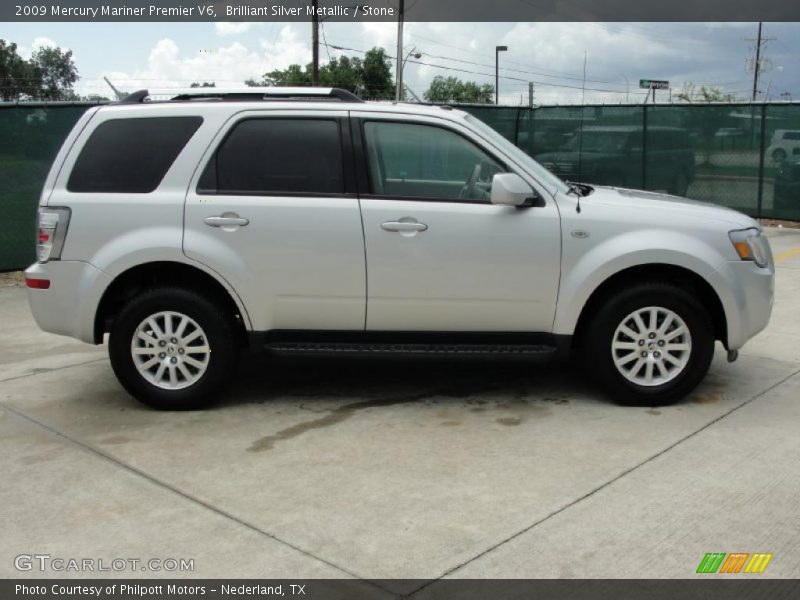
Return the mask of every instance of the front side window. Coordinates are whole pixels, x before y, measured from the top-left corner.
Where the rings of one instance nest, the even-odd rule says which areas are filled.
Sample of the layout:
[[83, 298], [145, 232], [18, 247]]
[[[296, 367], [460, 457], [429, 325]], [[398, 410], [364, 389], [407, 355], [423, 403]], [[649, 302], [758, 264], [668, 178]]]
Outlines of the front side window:
[[324, 194], [344, 194], [343, 167], [339, 123], [331, 119], [271, 118], [253, 118], [241, 121], [231, 130], [207, 165], [198, 185], [198, 192], [237, 195]]
[[453, 131], [439, 127], [409, 123], [371, 121], [364, 124], [364, 132], [373, 194], [392, 197], [455, 200], [482, 202], [489, 202], [492, 176], [507, 169], [471, 142]]
[[92, 133], [78, 156], [67, 183], [67, 190], [71, 192], [90, 193], [150, 193], [156, 189], [179, 154], [202, 122], [202, 118], [194, 116], [162, 117], [111, 119], [100, 124]]

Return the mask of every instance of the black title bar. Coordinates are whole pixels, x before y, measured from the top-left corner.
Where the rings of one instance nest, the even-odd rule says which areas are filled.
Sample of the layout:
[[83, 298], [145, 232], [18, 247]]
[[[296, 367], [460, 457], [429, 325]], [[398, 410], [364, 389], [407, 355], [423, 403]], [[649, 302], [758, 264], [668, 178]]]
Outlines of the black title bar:
[[[404, 20], [422, 22], [534, 22], [538, 21], [553, 22], [587, 21], [592, 22], [674, 22], [711, 22], [800, 21], [800, 2], [793, 0], [673, 0], [666, 2], [659, 0], [318, 0], [318, 17], [324, 21], [397, 21], [402, 10]], [[309, 21], [312, 17], [312, 0], [103, 0], [0, 0], [0, 21], [53, 22], [70, 21], [87, 22], [138, 21], [207, 22], [226, 21]]]

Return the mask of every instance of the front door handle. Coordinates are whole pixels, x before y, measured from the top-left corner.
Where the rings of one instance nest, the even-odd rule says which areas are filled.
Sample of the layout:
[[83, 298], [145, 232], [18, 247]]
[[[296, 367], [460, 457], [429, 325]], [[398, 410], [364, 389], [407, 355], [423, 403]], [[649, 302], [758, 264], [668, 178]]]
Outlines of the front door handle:
[[392, 232], [419, 232], [427, 230], [429, 228], [426, 224], [413, 221], [392, 221], [388, 222], [384, 222], [381, 226], [384, 230]]
[[204, 218], [204, 223], [212, 227], [228, 227], [245, 226], [249, 224], [249, 220], [245, 218], [240, 217], [234, 213], [235, 214], [230, 214], [226, 213], [226, 214], [215, 216], [211, 216]]

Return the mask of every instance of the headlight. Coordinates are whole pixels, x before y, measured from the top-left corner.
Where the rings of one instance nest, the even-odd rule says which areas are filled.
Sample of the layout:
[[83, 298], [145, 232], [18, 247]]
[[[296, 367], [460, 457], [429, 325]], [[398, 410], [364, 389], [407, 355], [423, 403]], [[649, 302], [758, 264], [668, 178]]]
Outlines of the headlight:
[[760, 230], [756, 228], [751, 228], [743, 230], [737, 230], [729, 232], [729, 236], [734, 247], [741, 260], [753, 261], [757, 265], [762, 268], [768, 266], [770, 258], [770, 252], [768, 243], [766, 238]]

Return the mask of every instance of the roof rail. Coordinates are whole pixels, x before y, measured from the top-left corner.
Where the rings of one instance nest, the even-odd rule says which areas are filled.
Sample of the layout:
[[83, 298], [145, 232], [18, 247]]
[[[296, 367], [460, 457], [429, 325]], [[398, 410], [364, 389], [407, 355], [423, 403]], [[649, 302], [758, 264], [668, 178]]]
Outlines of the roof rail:
[[218, 100], [223, 101], [268, 100], [333, 100], [345, 102], [364, 102], [361, 98], [349, 91], [338, 88], [310, 87], [261, 87], [227, 88], [198, 87], [194, 88], [169, 89], [161, 90], [139, 90], [132, 93], [120, 100], [120, 104], [135, 104], [147, 102], [156, 96], [163, 96], [168, 101]]

